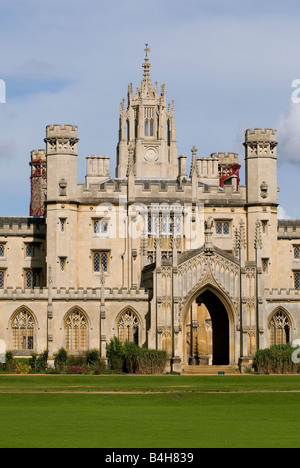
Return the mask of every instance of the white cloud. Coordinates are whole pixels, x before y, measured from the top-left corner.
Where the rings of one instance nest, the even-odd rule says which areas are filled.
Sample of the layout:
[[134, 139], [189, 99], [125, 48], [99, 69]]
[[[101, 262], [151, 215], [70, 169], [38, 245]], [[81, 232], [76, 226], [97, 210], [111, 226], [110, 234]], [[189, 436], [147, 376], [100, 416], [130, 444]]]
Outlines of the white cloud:
[[278, 219], [281, 220], [291, 220], [292, 218], [290, 217], [282, 206], [279, 206], [278, 209]]
[[290, 107], [287, 113], [279, 117], [277, 126], [278, 130], [278, 138], [280, 142], [280, 148], [279, 146], [280, 156], [281, 161], [288, 161], [293, 162], [300, 163], [300, 104], [298, 104], [291, 102]]

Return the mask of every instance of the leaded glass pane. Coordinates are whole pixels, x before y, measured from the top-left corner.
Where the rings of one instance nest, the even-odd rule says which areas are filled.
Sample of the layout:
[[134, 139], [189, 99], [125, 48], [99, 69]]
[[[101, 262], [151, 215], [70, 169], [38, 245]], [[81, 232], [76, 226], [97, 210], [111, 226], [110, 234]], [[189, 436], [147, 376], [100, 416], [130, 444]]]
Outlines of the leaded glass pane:
[[66, 351], [75, 351], [77, 352], [84, 351], [87, 349], [87, 324], [85, 316], [79, 310], [75, 310], [70, 313], [66, 320], [65, 325], [65, 329]]
[[122, 315], [119, 321], [118, 328], [118, 335], [119, 339], [123, 344], [127, 341], [134, 342], [138, 345], [139, 343], [139, 321], [136, 315], [133, 311], [129, 310]]
[[271, 346], [283, 344], [286, 344], [290, 342], [290, 329], [291, 327], [290, 322], [286, 314], [282, 311], [278, 311], [272, 318], [269, 325], [270, 333], [270, 344]]
[[25, 351], [34, 349], [34, 322], [32, 317], [30, 313], [26, 309], [22, 309], [12, 320], [12, 342], [13, 350]]

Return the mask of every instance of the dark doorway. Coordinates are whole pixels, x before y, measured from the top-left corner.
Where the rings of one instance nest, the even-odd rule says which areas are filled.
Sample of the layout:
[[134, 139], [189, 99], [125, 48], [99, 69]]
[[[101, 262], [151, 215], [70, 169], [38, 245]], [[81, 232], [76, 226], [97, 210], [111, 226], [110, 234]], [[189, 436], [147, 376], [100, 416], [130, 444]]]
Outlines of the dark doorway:
[[225, 307], [221, 300], [212, 292], [207, 290], [199, 296], [196, 301], [199, 305], [204, 304], [208, 310], [211, 317], [213, 337], [213, 365], [230, 365], [230, 350], [229, 327], [229, 318]]

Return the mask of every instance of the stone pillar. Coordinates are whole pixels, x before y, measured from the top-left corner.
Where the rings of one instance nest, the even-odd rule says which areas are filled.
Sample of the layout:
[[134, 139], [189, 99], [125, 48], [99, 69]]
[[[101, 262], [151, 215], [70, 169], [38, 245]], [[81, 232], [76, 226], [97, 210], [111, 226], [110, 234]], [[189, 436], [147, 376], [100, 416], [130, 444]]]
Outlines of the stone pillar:
[[47, 335], [48, 357], [48, 366], [53, 368], [54, 364], [53, 340], [53, 292], [52, 288], [53, 286], [52, 271], [51, 266], [49, 266], [48, 275], [48, 295], [47, 318]]
[[105, 295], [105, 275], [103, 269], [101, 269], [100, 282], [101, 280], [101, 294], [100, 315], [100, 355], [101, 359], [105, 361], [107, 360], [106, 353], [106, 316]]

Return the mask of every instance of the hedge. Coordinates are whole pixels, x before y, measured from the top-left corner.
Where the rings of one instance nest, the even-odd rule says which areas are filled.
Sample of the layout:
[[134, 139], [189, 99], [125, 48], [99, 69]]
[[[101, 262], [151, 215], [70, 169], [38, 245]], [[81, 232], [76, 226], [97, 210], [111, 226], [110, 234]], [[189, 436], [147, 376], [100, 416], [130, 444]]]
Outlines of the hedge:
[[269, 374], [295, 374], [300, 373], [300, 364], [293, 363], [292, 359], [292, 355], [295, 351], [295, 349], [290, 343], [285, 345], [277, 345], [267, 349], [257, 351], [254, 360], [254, 366], [256, 370], [260, 373]]
[[107, 356], [109, 360], [111, 369], [119, 372], [123, 371], [132, 374], [140, 374], [144, 375], [157, 374], [163, 374], [169, 357], [165, 351], [142, 348], [131, 342], [127, 342], [123, 345], [115, 336], [107, 346]]

